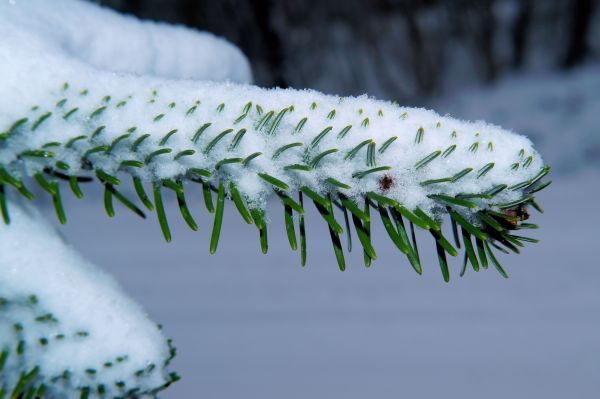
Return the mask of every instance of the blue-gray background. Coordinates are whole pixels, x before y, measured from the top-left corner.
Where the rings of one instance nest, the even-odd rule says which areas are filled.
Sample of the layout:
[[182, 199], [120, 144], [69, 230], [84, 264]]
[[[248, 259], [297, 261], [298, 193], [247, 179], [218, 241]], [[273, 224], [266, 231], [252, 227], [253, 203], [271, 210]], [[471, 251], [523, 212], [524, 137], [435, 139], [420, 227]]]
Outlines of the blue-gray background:
[[166, 245], [153, 215], [144, 222], [120, 207], [112, 220], [105, 216], [98, 189], [87, 188], [88, 200], [78, 202], [65, 192], [69, 223], [58, 229], [86, 256], [112, 273], [180, 348], [174, 367], [184, 378], [165, 394], [165, 398], [490, 398], [597, 398], [600, 394], [600, 262], [598, 258], [600, 215], [597, 204], [600, 191], [600, 67], [596, 66], [600, 49], [600, 5], [591, 0], [533, 2], [526, 0], [470, 1], [351, 1], [345, 2], [210, 1], [108, 0], [103, 3], [150, 18], [179, 22], [216, 31], [240, 45], [254, 64], [258, 84], [316, 88], [338, 94], [368, 93], [417, 105], [425, 105], [463, 118], [488, 120], [529, 135], [553, 168], [553, 185], [538, 197], [546, 212], [532, 220], [543, 227], [532, 234], [542, 242], [525, 248], [522, 255], [500, 257], [511, 277], [507, 281], [492, 269], [458, 278], [459, 261], [453, 265], [451, 284], [443, 284], [430, 240], [422, 238], [425, 274], [419, 278], [377, 225], [374, 232], [379, 258], [369, 270], [363, 267], [360, 251], [352, 251], [347, 272], [338, 272], [325, 225], [309, 206], [307, 218], [309, 258], [306, 268], [299, 267], [299, 255], [289, 249], [283, 226], [281, 207], [274, 202], [270, 208], [270, 250], [267, 256], [260, 254], [256, 229], [243, 223], [228, 203], [219, 251], [209, 257], [208, 244], [212, 220], [201, 205], [201, 192], [191, 189], [189, 196], [201, 230], [191, 233], [181, 221], [173, 201], [168, 206], [174, 241]]

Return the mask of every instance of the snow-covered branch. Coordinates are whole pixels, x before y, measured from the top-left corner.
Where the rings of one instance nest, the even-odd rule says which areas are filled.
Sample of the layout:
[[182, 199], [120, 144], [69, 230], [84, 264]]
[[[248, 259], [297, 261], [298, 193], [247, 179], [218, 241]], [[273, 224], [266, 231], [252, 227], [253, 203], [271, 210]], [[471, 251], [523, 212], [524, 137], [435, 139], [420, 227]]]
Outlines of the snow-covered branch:
[[48, 397], [102, 396], [103, 391], [109, 397], [127, 397], [131, 394], [142, 396], [153, 393], [178, 377], [167, 373], [166, 368], [174, 352], [158, 328], [132, 300], [127, 297], [113, 279], [98, 269], [65, 244], [53, 228], [46, 223], [36, 209], [16, 199], [10, 201], [12, 221], [10, 225], [0, 224], [0, 265], [2, 269], [0, 276], [0, 391], [12, 398], [25, 397], [46, 397], [42, 395], [27, 396], [32, 392], [45, 392]]
[[[51, 196], [60, 222], [66, 222], [68, 210], [63, 208], [61, 194], [67, 186], [78, 198], [83, 196], [79, 183], [93, 179], [103, 184], [106, 213], [113, 216], [115, 199], [142, 217], [142, 208], [120, 190], [130, 180], [143, 206], [156, 213], [167, 242], [171, 237], [162, 199], [165, 189], [175, 192], [183, 218], [194, 231], [198, 227], [186, 203], [186, 184], [201, 183], [207, 209], [215, 215], [210, 251], [217, 249], [226, 197], [231, 199], [245, 222], [257, 225], [263, 252], [267, 251], [266, 199], [274, 194], [282, 201], [291, 249], [300, 248], [302, 265], [307, 260], [303, 212], [306, 198], [314, 203], [329, 229], [339, 268], [346, 269], [340, 235], [355, 228], [368, 267], [377, 255], [371, 239], [372, 208], [378, 212], [388, 235], [418, 273], [422, 273], [414, 227], [428, 231], [433, 237], [444, 279], [450, 279], [446, 255], [457, 256], [460, 245], [465, 245], [463, 274], [469, 262], [475, 270], [492, 264], [506, 277], [491, 248], [516, 251], [525, 243], [536, 240], [512, 234], [512, 230], [538, 227], [527, 223], [527, 204], [540, 209], [532, 195], [547, 185], [541, 179], [550, 171], [527, 138], [482, 122], [466, 122], [423, 109], [408, 108], [362, 96], [342, 98], [307, 90], [263, 89], [247, 85], [251, 77], [246, 59], [234, 46], [212, 36], [124, 17], [91, 4], [69, 0], [0, 2], [0, 213], [9, 227], [2, 227], [0, 293], [7, 292], [3, 328], [21, 322], [19, 332], [3, 331], [0, 337], [13, 346], [24, 336], [32, 355], [9, 360], [25, 364], [4, 377], [11, 385], [35, 364], [46, 377], [73, 370], [64, 386], [69, 389], [103, 385], [102, 390], [121, 389], [114, 378], [145, 393], [169, 381], [161, 366], [169, 359], [162, 337], [106, 277], [91, 269], [10, 196], [34, 197], [28, 186], [33, 181]], [[59, 332], [72, 340], [40, 346], [34, 343]], [[454, 245], [443, 234], [442, 219], [448, 215], [453, 227]], [[58, 322], [40, 325], [35, 318], [47, 309]], [[345, 227], [336, 220], [334, 205], [343, 212]], [[127, 355], [127, 362], [116, 364], [115, 359]], [[85, 313], [94, 308], [94, 319]], [[26, 241], [29, 252], [20, 250]], [[51, 252], [51, 261], [41, 259]]]
[[[3, 92], [15, 94], [2, 96], [4, 133], [0, 153], [5, 181], [24, 192], [21, 174], [25, 170], [54, 197], [60, 220], [66, 218], [60, 205], [58, 184], [53, 183], [58, 175], [71, 179], [71, 187], [78, 196], [77, 175], [89, 169], [106, 187], [109, 206], [114, 196], [138, 213], [142, 212], [117, 191], [119, 173], [130, 174], [142, 201], [150, 209], [154, 208], [141, 182], [152, 182], [155, 201], [166, 238], [170, 237], [161, 207], [161, 188], [172, 188], [179, 196], [183, 215], [193, 229], [194, 223], [185, 206], [183, 181], [199, 181], [209, 192], [211, 187], [221, 195], [233, 198], [247, 222], [251, 222], [246, 206], [258, 216], [254, 220], [260, 228], [265, 199], [275, 191], [292, 210], [302, 213], [302, 207], [291, 196], [300, 191], [325, 208], [326, 220], [337, 235], [343, 230], [332, 218], [331, 199], [345, 202], [348, 209], [365, 198], [395, 209], [421, 228], [439, 228], [435, 219], [451, 210], [468, 222], [477, 211], [508, 208], [530, 201], [527, 192], [548, 171], [528, 139], [482, 122], [464, 122], [421, 109], [406, 108], [365, 97], [341, 98], [310, 91], [261, 89], [237, 84], [165, 79], [150, 75], [115, 74], [94, 63], [80, 61], [101, 59], [102, 46], [73, 46], [72, 32], [47, 23], [55, 13], [82, 15], [89, 21], [90, 44], [101, 42], [103, 34], [93, 29], [101, 18], [106, 29], [114, 22], [116, 32], [125, 31], [138, 41], [145, 36], [123, 27], [123, 17], [86, 5], [62, 0], [59, 7], [46, 10], [47, 15], [38, 22], [42, 28], [25, 30], [7, 22], [15, 38], [4, 43]], [[32, 10], [19, 4], [6, 9], [11, 22]], [[227, 47], [213, 54], [198, 51], [203, 57], [229, 59]], [[60, 32], [55, 35], [41, 35], [48, 30]], [[366, 222], [364, 212], [353, 213]], [[57, 49], [66, 42], [68, 51]], [[77, 47], [85, 56], [72, 52]], [[130, 21], [133, 28], [141, 23]]]

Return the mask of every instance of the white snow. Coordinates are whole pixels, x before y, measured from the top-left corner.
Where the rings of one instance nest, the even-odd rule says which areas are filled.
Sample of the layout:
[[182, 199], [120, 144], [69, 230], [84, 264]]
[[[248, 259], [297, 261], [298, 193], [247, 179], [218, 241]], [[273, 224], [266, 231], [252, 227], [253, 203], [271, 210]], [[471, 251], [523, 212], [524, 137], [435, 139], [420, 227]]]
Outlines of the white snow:
[[248, 84], [252, 79], [249, 63], [239, 49], [225, 40], [207, 32], [201, 32], [184, 27], [149, 21], [141, 21], [132, 16], [121, 15], [114, 11], [85, 1], [63, 0], [19, 0], [13, 1], [1, 0], [0, 5], [0, 16], [6, 41], [12, 41], [13, 47], [17, 40], [28, 47], [25, 51], [39, 51], [31, 61], [40, 68], [52, 69], [61, 65], [55, 61], [50, 64], [43, 63], [44, 58], [87, 64], [101, 70], [139, 75], [151, 75], [177, 79], [228, 80]]
[[[67, 245], [36, 209], [19, 203], [18, 199], [10, 202], [12, 224], [0, 223], [0, 296], [5, 299], [27, 304], [31, 295], [37, 297], [37, 305], [7, 305], [0, 308], [0, 348], [10, 347], [16, 340], [12, 325], [19, 323], [24, 327], [21, 339], [26, 341], [25, 354], [21, 359], [11, 354], [10, 361], [0, 376], [0, 386], [13, 387], [22, 372], [40, 366], [40, 379], [45, 382], [52, 397], [74, 397], [77, 388], [105, 386], [107, 394], [117, 396], [123, 393], [114, 384], [119, 381], [125, 382], [125, 390], [138, 387], [142, 392], [160, 386], [167, 381], [163, 366], [169, 355], [166, 341], [159, 329], [131, 299], [125, 295], [113, 279], [98, 269]], [[72, 375], [66, 384], [48, 384], [52, 378], [63, 375], [66, 370]], [[48, 322], [35, 321], [35, 317], [51, 314], [56, 321]], [[155, 369], [139, 377], [134, 374], [151, 366]], [[49, 341], [46, 346], [38, 344], [42, 337]], [[97, 370], [96, 375], [90, 375], [86, 370]], [[97, 245], [102, 248], [105, 243], [98, 241]], [[62, 334], [64, 338], [56, 338]]]
[[[380, 191], [379, 182], [384, 173], [390, 175], [396, 184], [386, 194], [412, 209], [418, 206], [431, 213], [436, 206], [427, 194], [480, 193], [500, 184], [513, 185], [530, 179], [540, 171], [543, 161], [528, 139], [484, 122], [465, 122], [422, 109], [405, 108], [366, 97], [341, 98], [307, 90], [268, 90], [235, 84], [199, 81], [213, 77], [180, 72], [174, 65], [162, 68], [162, 61], [149, 61], [141, 41], [146, 40], [146, 26], [166, 33], [157, 53], [185, 41], [178, 35], [180, 31], [139, 22], [90, 5], [68, 0], [54, 2], [20, 2], [0, 8], [0, 33], [4, 38], [0, 46], [0, 71], [5, 78], [0, 83], [2, 93], [0, 123], [2, 130], [9, 130], [15, 121], [28, 117], [28, 122], [16, 128], [0, 153], [0, 161], [18, 173], [18, 154], [25, 150], [38, 149], [50, 142], [64, 143], [83, 133], [88, 136], [69, 149], [60, 146], [50, 148], [56, 156], [44, 160], [21, 157], [29, 174], [60, 160], [69, 164], [73, 173], [79, 172], [81, 155], [91, 148], [106, 145], [127, 132], [132, 133], [111, 150], [110, 157], [103, 152], [88, 156], [94, 167], [116, 174], [125, 158], [144, 161], [146, 155], [162, 147], [171, 149], [173, 153], [158, 156], [140, 170], [125, 170], [152, 180], [181, 176], [191, 167], [207, 168], [219, 178], [237, 181], [242, 195], [260, 205], [272, 192], [272, 186], [258, 177], [257, 173], [265, 172], [286, 182], [293, 190], [305, 185], [320, 193], [336, 190], [323, 180], [331, 176], [353, 187], [346, 194], [357, 197], [367, 191]], [[352, 176], [368, 169], [365, 145], [351, 161], [345, 159], [350, 150], [366, 139], [372, 139], [378, 148], [395, 135], [397, 139], [384, 154], [376, 153], [376, 166], [390, 166], [390, 172], [372, 173], [361, 179]], [[339, 151], [325, 157], [312, 172], [285, 170], [287, 165], [308, 163], [320, 153], [330, 149]], [[232, 64], [229, 53], [196, 51], [192, 54], [211, 54], [209, 67], [222, 71]], [[244, 168], [238, 163], [215, 170], [216, 163], [227, 158], [245, 158], [255, 152], [263, 153]], [[456, 150], [446, 158], [440, 157], [416, 171], [415, 164], [433, 152], [445, 150], [456, 144]], [[450, 177], [468, 168], [473, 170], [457, 182], [432, 184], [421, 188], [422, 181]], [[111, 32], [128, 37], [138, 51], [112, 46]], [[125, 51], [124, 65], [107, 70], [103, 62], [121, 56], [107, 51], [110, 45], [110, 51]], [[298, 141], [303, 146], [290, 149], [275, 161], [272, 156], [278, 147]], [[506, 190], [493, 201], [505, 202], [520, 198], [522, 192]], [[134, 154], [129, 148], [135, 139], [146, 133], [151, 135]], [[243, 128], [247, 133], [236, 148], [230, 148], [232, 137]], [[229, 129], [233, 130], [207, 153], [210, 141]], [[495, 166], [485, 177], [477, 178], [477, 172], [489, 162]], [[211, 124], [195, 142], [190, 139], [206, 122]], [[195, 154], [174, 160], [174, 155], [186, 150], [195, 150]], [[323, 130], [328, 132], [312, 149], [311, 143]], [[160, 139], [174, 130], [178, 131], [161, 146]], [[344, 138], [337, 137], [346, 126], [353, 126]], [[424, 134], [422, 142], [416, 143], [416, 135], [421, 128]], [[93, 131], [102, 126], [102, 133], [92, 138]], [[295, 130], [305, 117], [307, 121], [299, 132]], [[141, 72], [145, 74], [113, 73], [117, 71]], [[176, 64], [188, 64], [184, 55]], [[234, 65], [246, 67], [240, 58]], [[248, 103], [246, 116], [238, 121]], [[525, 160], [530, 156], [534, 159], [528, 166]], [[196, 80], [178, 80], [182, 77], [191, 77]], [[231, 71], [232, 79], [239, 75]]]

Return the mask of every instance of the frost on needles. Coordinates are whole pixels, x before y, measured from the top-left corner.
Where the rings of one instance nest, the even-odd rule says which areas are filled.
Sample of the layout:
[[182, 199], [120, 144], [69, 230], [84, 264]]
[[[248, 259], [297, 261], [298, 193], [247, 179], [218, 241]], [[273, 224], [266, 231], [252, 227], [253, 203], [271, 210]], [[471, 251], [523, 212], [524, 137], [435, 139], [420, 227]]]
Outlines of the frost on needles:
[[[304, 207], [312, 201], [328, 228], [337, 262], [342, 271], [346, 266], [341, 238], [354, 230], [364, 254], [366, 267], [377, 257], [370, 231], [375, 218], [380, 219], [390, 238], [418, 274], [422, 269], [414, 229], [429, 231], [445, 281], [451, 278], [446, 255], [455, 256], [464, 247], [461, 276], [469, 265], [477, 271], [490, 265], [506, 276], [495, 255], [495, 250], [518, 252], [524, 243], [536, 241], [513, 232], [538, 227], [527, 222], [529, 205], [541, 211], [533, 195], [549, 184], [542, 181], [550, 170], [527, 138], [482, 122], [466, 122], [423, 109], [408, 108], [367, 97], [335, 97], [308, 90], [261, 89], [247, 84], [252, 80], [247, 60], [235, 47], [211, 35], [156, 23], [139, 21], [87, 3], [70, 0], [47, 1], [43, 0], [0, 2], [0, 152], [0, 211], [7, 225], [1, 233], [7, 236], [16, 224], [26, 224], [24, 207], [14, 197], [33, 198], [29, 185], [37, 184], [52, 198], [58, 219], [63, 223], [69, 218], [60, 198], [67, 191], [82, 199], [84, 182], [94, 180], [103, 186], [106, 212], [113, 217], [117, 201], [142, 217], [148, 212], [157, 214], [165, 240], [172, 239], [162, 197], [168, 193], [175, 196], [182, 216], [192, 230], [199, 228], [187, 205], [186, 188], [190, 183], [202, 185], [206, 209], [215, 215], [209, 252], [217, 250], [226, 200], [231, 200], [244, 222], [256, 225], [263, 253], [268, 249], [267, 199], [274, 196], [282, 205], [290, 247], [299, 251], [302, 266], [307, 259]], [[22, 286], [11, 300], [26, 304], [30, 287]], [[444, 218], [450, 221], [452, 241], [441, 228]], [[124, 186], [132, 186], [138, 198], [128, 197]], [[1, 261], [27, 264], [27, 258]]]

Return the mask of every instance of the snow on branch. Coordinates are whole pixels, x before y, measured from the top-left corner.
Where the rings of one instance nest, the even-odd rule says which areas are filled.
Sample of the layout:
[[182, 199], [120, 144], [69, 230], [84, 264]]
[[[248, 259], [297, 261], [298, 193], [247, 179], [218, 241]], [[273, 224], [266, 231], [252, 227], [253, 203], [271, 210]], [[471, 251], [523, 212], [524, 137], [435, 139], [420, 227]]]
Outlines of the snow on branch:
[[[265, 212], [266, 198], [274, 194], [282, 200], [286, 214], [286, 228], [293, 250], [298, 247], [293, 214], [303, 215], [302, 194], [312, 200], [328, 225], [339, 266], [346, 268], [339, 236], [345, 229], [335, 220], [334, 205], [351, 214], [368, 263], [377, 256], [370, 241], [369, 206], [377, 209], [391, 238], [420, 274], [421, 268], [415, 242], [409, 243], [407, 223], [432, 232], [438, 250], [445, 280], [449, 277], [444, 255], [459, 253], [442, 234], [441, 217], [450, 215], [459, 247], [458, 224], [464, 240], [481, 240], [480, 255], [499, 243], [515, 251], [522, 239], [507, 232], [528, 216], [524, 205], [539, 207], [532, 196], [549, 170], [528, 139], [484, 122], [465, 122], [422, 109], [407, 108], [363, 96], [342, 98], [307, 90], [264, 89], [231, 83], [167, 79], [148, 74], [113, 73], [94, 61], [108, 45], [68, 46], [69, 51], [56, 51], [59, 46], [76, 41], [73, 34], [82, 20], [89, 21], [91, 44], [101, 42], [110, 25], [136, 42], [145, 36], [135, 28], [157, 29], [89, 5], [65, 0], [48, 8], [35, 1], [5, 8], [4, 33], [13, 37], [0, 44], [3, 73], [0, 124], [0, 172], [6, 189], [11, 185], [27, 198], [31, 196], [22, 179], [30, 174], [53, 199], [59, 219], [65, 223], [67, 217], [60, 200], [60, 180], [65, 179], [76, 196], [82, 197], [79, 181], [94, 178], [104, 185], [106, 211], [112, 217], [115, 199], [141, 216], [145, 213], [119, 190], [129, 175], [141, 202], [148, 210], [156, 210], [166, 240], [171, 237], [163, 206], [163, 190], [175, 192], [182, 215], [192, 229], [198, 228], [186, 205], [185, 183], [195, 182], [203, 185], [208, 211], [216, 211], [210, 252], [217, 249], [225, 197], [232, 199], [245, 222], [254, 223], [260, 231], [262, 249], [267, 252]], [[212, 61], [219, 58], [229, 66], [230, 48], [226, 46], [213, 54], [198, 52]], [[39, 29], [10, 21], [29, 20], [37, 5]], [[55, 14], [63, 12], [57, 18], [72, 20], [63, 27], [48, 23]], [[305, 236], [300, 228], [301, 260], [305, 263]], [[464, 254], [475, 266], [474, 249]], [[100, 19], [105, 26], [103, 31], [95, 31]], [[213, 205], [212, 192], [217, 192], [217, 205]], [[5, 219], [9, 219], [8, 210], [3, 206]], [[245, 60], [235, 63], [245, 69]], [[151, 194], [143, 185], [151, 184]], [[173, 33], [165, 28], [165, 37]]]
[[175, 374], [170, 374], [165, 370], [175, 352], [157, 327], [132, 300], [125, 296], [113, 279], [99, 270], [66, 245], [35, 208], [20, 203], [20, 199], [11, 202], [11, 225], [0, 224], [0, 320], [0, 391], [11, 398], [32, 397], [105, 397], [152, 396], [178, 378]]
[[[542, 181], [550, 170], [527, 138], [482, 122], [469, 122], [366, 97], [336, 97], [309, 90], [262, 89], [247, 85], [251, 79], [248, 62], [236, 47], [211, 35], [123, 16], [92, 4], [71, 0], [0, 0], [0, 213], [5, 223], [0, 228], [0, 373], [0, 390], [29, 394], [27, 390], [49, 389], [57, 395], [80, 392], [82, 397], [110, 395], [122, 397], [151, 395], [177, 378], [164, 370], [172, 354], [159, 331], [113, 282], [64, 245], [38, 215], [18, 201], [34, 198], [29, 185], [36, 184], [51, 198], [61, 223], [69, 218], [61, 200], [65, 190], [82, 199], [82, 183], [94, 180], [103, 186], [106, 214], [114, 216], [116, 201], [143, 217], [147, 211], [156, 213], [166, 241], [172, 239], [162, 197], [168, 191], [175, 195], [182, 216], [192, 230], [199, 228], [187, 205], [186, 186], [201, 184], [207, 210], [215, 215], [209, 252], [217, 250], [226, 198], [232, 201], [244, 222], [257, 226], [262, 252], [268, 251], [267, 198], [273, 196], [282, 202], [290, 248], [299, 249], [302, 266], [307, 257], [304, 205], [312, 201], [328, 228], [339, 269], [347, 268], [340, 236], [345, 232], [349, 242], [354, 227], [368, 267], [377, 256], [370, 230], [376, 213], [390, 238], [417, 273], [423, 272], [414, 231], [422, 228], [432, 236], [445, 282], [451, 278], [446, 255], [457, 256], [459, 247], [464, 247], [462, 275], [470, 264], [475, 271], [493, 266], [506, 277], [493, 251], [515, 252], [532, 238], [514, 234], [514, 230], [538, 228], [527, 222], [529, 205], [541, 211], [533, 195], [549, 184]], [[442, 219], [450, 219], [454, 242], [444, 236]], [[124, 185], [131, 184], [138, 198], [127, 198]]]

